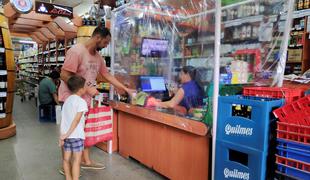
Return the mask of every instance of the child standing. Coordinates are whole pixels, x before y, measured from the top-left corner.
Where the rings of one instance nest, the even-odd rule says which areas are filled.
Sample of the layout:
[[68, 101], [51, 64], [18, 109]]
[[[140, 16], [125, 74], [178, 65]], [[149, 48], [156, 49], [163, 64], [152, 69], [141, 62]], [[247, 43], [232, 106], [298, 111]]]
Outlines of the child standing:
[[62, 117], [60, 129], [60, 133], [61, 133], [59, 141], [60, 145], [63, 146], [64, 153], [63, 156], [63, 166], [65, 174], [66, 180], [78, 180], [80, 173], [80, 166], [82, 154], [84, 147], [84, 142], [85, 136], [84, 132], [85, 118], [84, 113], [88, 111], [87, 104], [85, 100], [80, 97], [85, 94], [86, 90], [84, 87], [85, 83], [85, 79], [80, 76], [72, 76], [67, 83], [69, 89], [72, 93], [72, 95], [68, 97], [64, 103], [62, 110]]

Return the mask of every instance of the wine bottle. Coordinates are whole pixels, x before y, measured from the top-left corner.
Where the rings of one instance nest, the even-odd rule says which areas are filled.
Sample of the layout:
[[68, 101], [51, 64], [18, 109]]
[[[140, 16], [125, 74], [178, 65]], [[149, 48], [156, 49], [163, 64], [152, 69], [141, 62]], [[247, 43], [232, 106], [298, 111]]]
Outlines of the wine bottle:
[[0, 54], [0, 70], [6, 70], [6, 65], [5, 54]]
[[7, 75], [1, 75], [0, 78], [0, 91], [2, 92], [6, 92], [7, 90]]

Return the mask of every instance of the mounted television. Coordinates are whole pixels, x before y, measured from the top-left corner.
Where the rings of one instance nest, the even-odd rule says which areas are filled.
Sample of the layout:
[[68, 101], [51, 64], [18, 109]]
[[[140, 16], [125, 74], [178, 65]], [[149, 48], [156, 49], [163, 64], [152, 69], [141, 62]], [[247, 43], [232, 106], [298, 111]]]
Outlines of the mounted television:
[[169, 43], [168, 40], [163, 39], [149, 38], [143, 38], [142, 41], [140, 55], [143, 57], [167, 57], [168, 55], [168, 47]]

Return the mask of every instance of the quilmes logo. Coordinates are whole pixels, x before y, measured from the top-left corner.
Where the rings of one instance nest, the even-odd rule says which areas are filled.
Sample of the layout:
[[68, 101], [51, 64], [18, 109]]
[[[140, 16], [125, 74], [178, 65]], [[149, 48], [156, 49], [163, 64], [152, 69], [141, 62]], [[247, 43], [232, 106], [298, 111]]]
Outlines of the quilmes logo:
[[239, 135], [252, 136], [253, 134], [253, 128], [249, 128], [241, 127], [241, 125], [232, 126], [229, 124], [227, 124], [225, 128], [225, 131], [226, 135]]
[[229, 178], [241, 179], [245, 180], [249, 180], [250, 178], [250, 173], [243, 172], [239, 172], [237, 169], [231, 170], [227, 168], [225, 168], [224, 171], [224, 175], [226, 179]]

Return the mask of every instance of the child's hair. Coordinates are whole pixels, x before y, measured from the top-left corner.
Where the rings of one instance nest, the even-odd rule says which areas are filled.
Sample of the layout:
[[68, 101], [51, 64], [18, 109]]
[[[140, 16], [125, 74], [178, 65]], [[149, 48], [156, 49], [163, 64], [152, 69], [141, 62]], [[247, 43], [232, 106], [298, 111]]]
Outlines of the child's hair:
[[82, 88], [85, 86], [85, 80], [84, 78], [80, 76], [75, 75], [71, 77], [70, 77], [67, 83], [67, 85], [69, 89], [72, 93], [76, 93], [77, 92]]

